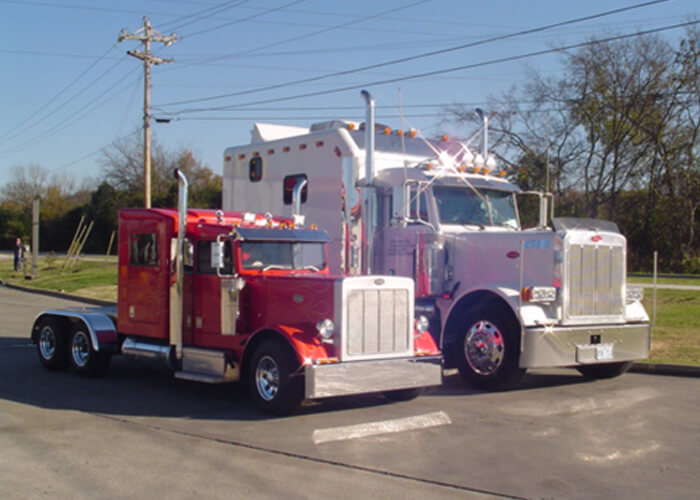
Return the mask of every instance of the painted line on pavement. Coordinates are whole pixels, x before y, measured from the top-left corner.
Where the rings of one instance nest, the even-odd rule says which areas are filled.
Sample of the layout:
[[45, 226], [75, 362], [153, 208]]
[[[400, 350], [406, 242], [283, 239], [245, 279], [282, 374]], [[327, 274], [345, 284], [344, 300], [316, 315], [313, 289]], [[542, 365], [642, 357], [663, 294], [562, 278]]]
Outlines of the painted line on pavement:
[[313, 432], [313, 440], [315, 445], [331, 442], [355, 439], [378, 435], [402, 432], [451, 424], [451, 418], [445, 413], [441, 411], [421, 415], [403, 418], [330, 428], [324, 429], [318, 429]]

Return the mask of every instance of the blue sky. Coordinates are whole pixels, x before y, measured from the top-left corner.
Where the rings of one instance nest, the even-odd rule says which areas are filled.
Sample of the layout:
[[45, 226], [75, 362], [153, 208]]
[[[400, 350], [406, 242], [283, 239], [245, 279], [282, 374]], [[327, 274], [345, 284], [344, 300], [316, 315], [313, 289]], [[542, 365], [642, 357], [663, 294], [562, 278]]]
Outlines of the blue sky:
[[[164, 36], [175, 32], [179, 41], [167, 47], [155, 42], [153, 54], [175, 62], [152, 68], [152, 116], [173, 118], [170, 123], [152, 123], [155, 140], [170, 150], [187, 148], [216, 172], [220, 174], [224, 148], [249, 142], [252, 122], [263, 121], [302, 126], [332, 118], [362, 119], [364, 111], [359, 89], [367, 88], [377, 101], [377, 120], [398, 129], [398, 95], [403, 103], [404, 128], [415, 127], [428, 134], [438, 131], [441, 106], [456, 103], [482, 106], [490, 95], [498, 95], [524, 79], [529, 68], [554, 76], [560, 69], [561, 55], [551, 54], [486, 65], [482, 63], [578, 43], [586, 39], [672, 26], [700, 16], [698, 0], [671, 0], [556, 28], [455, 50], [446, 50], [488, 39], [642, 4], [638, 1], [547, 1], [387, 0], [383, 1], [289, 0], [0, 0], [0, 187], [12, 179], [11, 168], [36, 163], [58, 175], [80, 182], [85, 177], [100, 177], [99, 150], [142, 127], [143, 77], [141, 61], [127, 55], [126, 50], [142, 50], [140, 42], [116, 40], [122, 28], [132, 33], [142, 27], [144, 14]], [[661, 36], [670, 40], [683, 34], [682, 29], [661, 32]], [[472, 64], [470, 69], [441, 72]], [[410, 59], [397, 64], [384, 64], [401, 59]], [[453, 130], [463, 136], [472, 131]], [[433, 71], [438, 75], [415, 77]]]

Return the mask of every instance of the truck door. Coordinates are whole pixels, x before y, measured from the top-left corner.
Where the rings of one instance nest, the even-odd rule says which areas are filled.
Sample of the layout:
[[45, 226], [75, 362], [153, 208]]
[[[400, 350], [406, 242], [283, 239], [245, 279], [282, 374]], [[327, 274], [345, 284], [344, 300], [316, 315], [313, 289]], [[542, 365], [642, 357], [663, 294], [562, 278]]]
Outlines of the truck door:
[[[120, 276], [120, 294], [119, 307], [126, 309], [120, 313], [120, 329], [126, 333], [134, 333], [145, 336], [160, 338], [168, 338], [169, 298], [169, 251], [170, 247], [165, 220], [145, 220], [128, 233], [128, 264], [119, 271], [127, 276]], [[122, 318], [128, 318], [123, 326]]]
[[[222, 306], [222, 292], [232, 280], [225, 277], [220, 277], [211, 262], [211, 246], [213, 241], [208, 240], [197, 242], [195, 253], [195, 270], [193, 274], [193, 330], [193, 341], [194, 345], [214, 347], [221, 345], [221, 336], [235, 334], [235, 317], [231, 318], [226, 306]], [[223, 276], [232, 274], [232, 262], [231, 241], [225, 241], [224, 250], [225, 267], [220, 271]]]
[[[390, 216], [393, 220], [392, 224], [387, 224], [382, 232], [384, 259], [384, 273], [391, 275], [414, 277], [415, 263], [416, 236], [418, 232], [423, 232], [433, 230], [430, 221], [429, 197], [427, 196], [425, 183], [409, 182], [404, 185], [403, 194], [398, 196], [395, 191], [389, 204]], [[404, 203], [408, 203], [405, 209], [400, 208]], [[399, 222], [403, 217], [405, 224]]]

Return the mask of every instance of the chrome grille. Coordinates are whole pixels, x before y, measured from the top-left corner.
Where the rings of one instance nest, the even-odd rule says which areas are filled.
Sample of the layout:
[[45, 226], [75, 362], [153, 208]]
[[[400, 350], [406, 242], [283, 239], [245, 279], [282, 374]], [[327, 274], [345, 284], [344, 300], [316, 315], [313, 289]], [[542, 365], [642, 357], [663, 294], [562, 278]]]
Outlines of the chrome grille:
[[346, 316], [343, 354], [345, 359], [368, 359], [379, 356], [404, 355], [412, 352], [412, 329], [410, 325], [412, 314], [411, 290], [404, 288], [383, 288], [355, 288], [347, 290], [346, 301]]
[[625, 254], [623, 246], [577, 244], [569, 245], [567, 256], [567, 271], [568, 309], [566, 316], [571, 319], [578, 318], [622, 317], [624, 312], [624, 303], [623, 298], [625, 274]]

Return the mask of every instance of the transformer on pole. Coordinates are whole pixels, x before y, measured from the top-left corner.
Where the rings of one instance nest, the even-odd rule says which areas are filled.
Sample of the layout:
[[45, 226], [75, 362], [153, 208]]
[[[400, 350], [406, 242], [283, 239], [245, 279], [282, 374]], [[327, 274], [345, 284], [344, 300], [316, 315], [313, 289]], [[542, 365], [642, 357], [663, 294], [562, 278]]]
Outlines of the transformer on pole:
[[173, 59], [165, 59], [154, 56], [151, 52], [151, 42], [160, 42], [167, 46], [176, 41], [177, 39], [174, 33], [169, 36], [164, 36], [156, 30], [152, 28], [147, 17], [143, 16], [144, 27], [131, 34], [123, 28], [118, 38], [118, 42], [125, 40], [136, 40], [141, 41], [144, 47], [143, 52], [132, 50], [127, 51], [127, 54], [142, 60], [144, 63], [144, 110], [143, 114], [144, 130], [144, 205], [147, 209], [151, 207], [151, 165], [150, 142], [150, 66], [153, 64], [157, 65], [173, 62]]

